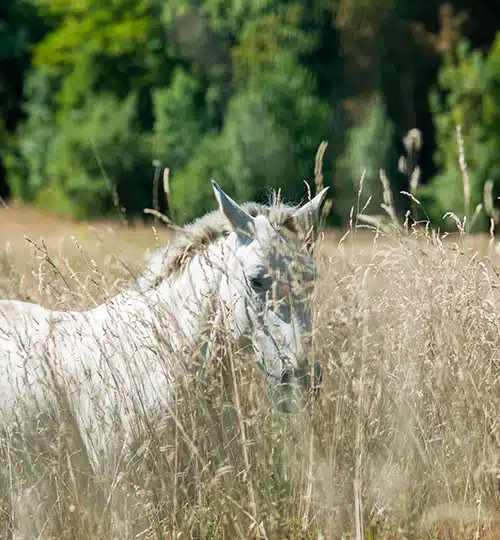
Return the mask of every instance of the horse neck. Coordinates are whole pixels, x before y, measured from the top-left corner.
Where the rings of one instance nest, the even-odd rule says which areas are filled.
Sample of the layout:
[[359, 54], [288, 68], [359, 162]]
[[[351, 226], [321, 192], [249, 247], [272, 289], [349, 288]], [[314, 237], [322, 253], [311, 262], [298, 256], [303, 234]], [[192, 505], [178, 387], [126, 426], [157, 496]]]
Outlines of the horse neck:
[[131, 290], [116, 295], [105, 303], [86, 311], [80, 312], [72, 312], [64, 314], [68, 316], [76, 324], [83, 324], [90, 325], [96, 337], [103, 331], [107, 331], [108, 328], [113, 327], [118, 328], [122, 326], [130, 327], [134, 321], [147, 315], [147, 296], [137, 291]]
[[172, 330], [179, 333], [182, 339], [194, 340], [199, 336], [208, 315], [213, 315], [213, 302], [220, 284], [221, 276], [226, 264], [227, 259], [226, 240], [216, 243], [209, 247], [206, 253], [195, 255], [183, 268], [167, 277], [152, 295], [153, 303], [157, 303], [161, 312], [170, 316]]
[[148, 327], [153, 335], [155, 325], [164, 334], [166, 329], [175, 349], [189, 343], [194, 345], [201, 332], [208, 313], [213, 315], [212, 301], [219, 285], [222, 272], [228, 256], [225, 240], [210, 246], [207, 252], [195, 255], [183, 267], [165, 278], [156, 288], [145, 291], [127, 291], [116, 296], [106, 303], [81, 314], [86, 320], [91, 321], [95, 333], [105, 333], [111, 328], [124, 327], [129, 334], [131, 329], [135, 330], [140, 327], [142, 332], [148, 333]]

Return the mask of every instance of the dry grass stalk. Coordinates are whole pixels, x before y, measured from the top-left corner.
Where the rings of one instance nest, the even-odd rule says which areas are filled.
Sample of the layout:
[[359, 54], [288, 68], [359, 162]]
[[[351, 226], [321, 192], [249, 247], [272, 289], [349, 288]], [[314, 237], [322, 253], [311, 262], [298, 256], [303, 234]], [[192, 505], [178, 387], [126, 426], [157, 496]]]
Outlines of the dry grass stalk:
[[462, 127], [459, 123], [456, 128], [458, 151], [459, 165], [462, 173], [462, 177], [464, 197], [464, 220], [470, 221], [470, 206], [471, 192], [470, 181], [465, 155], [465, 146], [462, 131]]
[[[8, 538], [11, 516], [9, 497], [22, 487], [31, 487], [26, 504], [33, 509], [33, 520], [26, 526], [30, 537], [81, 540], [119, 538], [222, 538], [306, 539], [351, 537], [410, 538], [496, 538], [500, 532], [499, 507], [500, 430], [497, 420], [500, 403], [500, 277], [493, 250], [484, 258], [474, 237], [466, 235], [461, 220], [462, 240], [447, 239], [424, 228], [376, 228], [375, 234], [360, 228], [353, 209], [353, 229], [357, 231], [353, 243], [333, 242], [328, 234], [319, 258], [320, 279], [314, 301], [314, 352], [324, 371], [321, 393], [297, 416], [280, 415], [270, 407], [261, 371], [221, 331], [219, 349], [203, 382], [187, 371], [175, 391], [175, 405], [166, 417], [151, 420], [138, 409], [136, 438], [130, 455], [110, 452], [99, 471], [89, 471], [65, 401], [56, 402], [53, 409], [22, 417], [1, 436], [2, 466], [0, 477], [0, 537]], [[71, 242], [61, 248], [55, 240], [7, 246], [0, 254], [0, 296], [43, 301], [45, 305], [83, 309], [116, 293], [133, 277], [129, 271], [142, 256], [143, 246], [110, 257], [110, 248], [119, 244], [115, 239], [97, 249], [94, 242]], [[33, 273], [43, 282], [40, 289]]]

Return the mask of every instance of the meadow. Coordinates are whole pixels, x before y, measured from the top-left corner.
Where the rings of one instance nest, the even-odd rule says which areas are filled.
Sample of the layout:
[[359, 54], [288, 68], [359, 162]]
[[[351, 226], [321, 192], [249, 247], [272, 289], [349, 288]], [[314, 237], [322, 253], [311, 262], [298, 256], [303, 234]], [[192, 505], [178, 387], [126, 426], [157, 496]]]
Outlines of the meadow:
[[[321, 389], [311, 392], [306, 409], [295, 415], [282, 415], [271, 407], [261, 370], [229, 342], [223, 343], [225, 362], [214, 362], [209, 382], [194, 384], [188, 373], [176, 392], [174, 413], [155, 426], [145, 425], [134, 442], [133, 458], [115, 459], [100, 471], [89, 471], [67, 418], [57, 424], [40, 417], [31, 422], [21, 418], [14, 428], [19, 444], [13, 445], [11, 431], [2, 435], [2, 498], [0, 538], [9, 538], [10, 517], [9, 494], [16, 492], [11, 467], [28, 491], [33, 511], [33, 538], [89, 540], [182, 538], [219, 539], [253, 538], [286, 539], [383, 538], [496, 538], [500, 533], [500, 438], [498, 412], [500, 408], [500, 306], [497, 243], [495, 237], [467, 235], [465, 231], [444, 238], [419, 225], [388, 225], [376, 230], [354, 218], [348, 231], [325, 231], [318, 244], [319, 279], [314, 297], [313, 357], [324, 367]], [[118, 222], [79, 223], [42, 214], [28, 207], [14, 207], [0, 209], [0, 297], [27, 300], [58, 309], [85, 309], [112, 297], [137, 277], [146, 260], [147, 250], [168, 242], [170, 231], [141, 224], [126, 228]]]

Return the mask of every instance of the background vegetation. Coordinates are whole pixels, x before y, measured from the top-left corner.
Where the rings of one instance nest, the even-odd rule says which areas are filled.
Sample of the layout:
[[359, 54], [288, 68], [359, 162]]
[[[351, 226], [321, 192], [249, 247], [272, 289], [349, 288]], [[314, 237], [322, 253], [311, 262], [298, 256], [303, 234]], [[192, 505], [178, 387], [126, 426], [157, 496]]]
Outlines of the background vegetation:
[[[8, 196], [80, 218], [107, 215], [117, 205], [129, 215], [141, 215], [144, 207], [153, 204], [153, 160], [170, 169], [172, 187], [171, 209], [180, 223], [207, 210], [208, 177], [212, 177], [237, 198], [266, 198], [270, 187], [281, 188], [283, 196], [297, 200], [306, 195], [303, 181], [312, 177], [315, 151], [322, 140], [327, 140], [325, 182], [333, 186], [332, 224], [346, 224], [363, 170], [375, 205], [382, 195], [377, 170], [386, 168], [398, 211], [403, 212], [409, 204], [398, 192], [409, 189], [407, 176], [397, 166], [407, 131], [417, 127], [424, 136], [419, 154], [421, 195], [431, 218], [440, 225], [444, 210], [465, 213], [455, 125], [461, 123], [470, 175], [472, 211], [481, 200], [485, 181], [499, 182], [500, 167], [496, 158], [500, 141], [497, 126], [500, 112], [500, 38], [496, 38], [500, 12], [493, 3], [392, 0], [262, 0], [253, 3], [236, 0], [120, 0], [104, 3], [97, 0], [11, 0], [0, 8], [0, 196]], [[485, 229], [489, 222], [483, 212], [476, 224]]]
[[[203, 383], [188, 369], [172, 388], [175, 400], [172, 412], [156, 423], [145, 414], [137, 392], [137, 439], [117, 454], [111, 451], [92, 469], [71, 415], [63, 403], [56, 410], [36, 409], [33, 415], [20, 415], [2, 432], [0, 450], [0, 538], [10, 539], [10, 517], [25, 531], [14, 538], [80, 540], [251, 539], [285, 540], [360, 539], [493, 539], [499, 537], [500, 383], [498, 242], [485, 236], [461, 234], [449, 240], [420, 228], [388, 227], [371, 234], [353, 215], [353, 226], [341, 240], [339, 232], [327, 231], [318, 253], [319, 277], [314, 302], [313, 358], [323, 366], [322, 391], [312, 394], [306, 408], [297, 415], [282, 415], [270, 405], [263, 370], [222, 332], [221, 349], [208, 363], [208, 376]], [[143, 268], [144, 246], [155, 244], [151, 227], [110, 228], [108, 220], [90, 227], [26, 208], [0, 212], [0, 239], [13, 242], [0, 252], [0, 298], [31, 300], [52, 308], [80, 310], [92, 307], [130, 286], [131, 277]], [[157, 343], [158, 358], [167, 359], [168, 334]], [[17, 498], [25, 512], [13, 513], [11, 501]], [[157, 243], [164, 244], [169, 234], [163, 229]], [[31, 244], [22, 241], [23, 233], [33, 239]], [[360, 207], [364, 206], [368, 195], [361, 194]]]
[[[328, 141], [323, 174], [333, 193], [332, 225], [351, 225], [341, 240], [328, 230], [318, 257], [320, 273], [314, 304], [313, 354], [324, 370], [322, 387], [301, 414], [285, 418], [270, 406], [261, 371], [238, 351], [227, 365], [216, 361], [208, 386], [180, 380], [174, 413], [157, 426], [144, 422], [130, 457], [110, 456], [97, 471], [82, 467], [82, 450], [61, 418], [21, 418], [0, 441], [0, 538], [10, 538], [11, 498], [20, 492], [33, 511], [29, 537], [73, 539], [162, 538], [499, 538], [499, 461], [499, 246], [493, 237], [469, 236], [463, 217], [470, 221], [481, 202], [474, 227], [486, 230], [489, 216], [500, 222], [495, 195], [499, 180], [500, 44], [500, 11], [494, 2], [385, 0], [112, 0], [10, 0], [0, 4], [0, 197], [27, 201], [26, 207], [0, 211], [0, 298], [17, 298], [59, 309], [85, 309], [105, 301], [128, 286], [143, 266], [144, 247], [165, 244], [171, 232], [143, 227], [127, 228], [96, 218], [91, 227], [68, 219], [143, 215], [143, 207], [153, 205], [154, 174], [169, 166], [173, 186], [169, 211], [180, 224], [214, 206], [208, 177], [213, 177], [238, 199], [266, 197], [271, 186], [296, 201], [307, 194], [303, 181], [313, 177], [315, 151], [322, 140]], [[379, 203], [401, 218], [412, 201], [401, 190], [417, 195], [424, 207], [413, 202], [412, 217], [424, 218], [423, 207], [436, 225], [461, 230], [451, 241], [426, 229], [393, 223], [371, 234], [352, 207], [362, 210], [370, 194], [375, 214]], [[379, 179], [380, 167], [388, 172], [385, 192]], [[456, 213], [460, 221], [441, 219], [448, 210]], [[235, 344], [222, 340], [227, 353]], [[395, 206], [388, 206], [390, 188]]]

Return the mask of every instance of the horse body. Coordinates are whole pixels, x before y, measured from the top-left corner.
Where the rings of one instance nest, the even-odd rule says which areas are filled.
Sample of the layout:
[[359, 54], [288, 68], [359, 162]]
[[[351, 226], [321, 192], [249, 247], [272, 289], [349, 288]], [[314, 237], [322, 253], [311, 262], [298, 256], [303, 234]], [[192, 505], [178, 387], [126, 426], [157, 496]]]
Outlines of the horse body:
[[144, 292], [128, 291], [113, 298], [105, 304], [84, 312], [66, 312], [50, 310], [25, 302], [0, 300], [0, 410], [6, 419], [15, 415], [17, 403], [24, 407], [29, 402], [35, 408], [44, 400], [51, 400], [53, 392], [58, 386], [69, 397], [83, 438], [90, 453], [95, 454], [108, 448], [113, 436], [117, 434], [117, 419], [127, 433], [135, 416], [144, 412], [166, 409], [170, 401], [170, 389], [174, 380], [175, 362], [181, 347], [194, 347], [204, 320], [201, 314], [206, 312], [215, 277], [212, 268], [198, 255], [181, 276], [172, 276], [164, 282], [160, 288]]
[[[0, 411], [6, 421], [16, 413], [18, 406], [25, 407], [28, 396], [48, 402], [61, 396], [53, 390], [63, 389], [64, 399], [69, 399], [82, 437], [89, 452], [95, 459], [109, 447], [112, 437], [122, 429], [125, 439], [137, 414], [166, 410], [171, 402], [170, 390], [178, 369], [186, 369], [182, 361], [191, 357], [183, 352], [197, 347], [206, 324], [224, 325], [235, 343], [251, 343], [255, 354], [267, 375], [271, 397], [276, 407], [286, 412], [294, 410], [299, 367], [305, 356], [305, 334], [310, 331], [310, 314], [301, 297], [315, 278], [314, 265], [308, 254], [302, 254], [297, 243], [283, 234], [279, 226], [292, 215], [299, 220], [308, 218], [319, 209], [324, 192], [300, 209], [287, 209], [280, 222], [262, 214], [252, 216], [214, 185], [220, 211], [211, 218], [211, 227], [199, 226], [202, 234], [187, 226], [185, 239], [164, 255], [165, 264], [159, 264], [158, 255], [154, 260], [156, 279], [143, 282], [137, 289], [122, 293], [105, 304], [84, 312], [65, 312], [48, 310], [36, 305], [10, 300], [0, 300]], [[209, 339], [205, 346], [209, 356], [211, 343]]]

